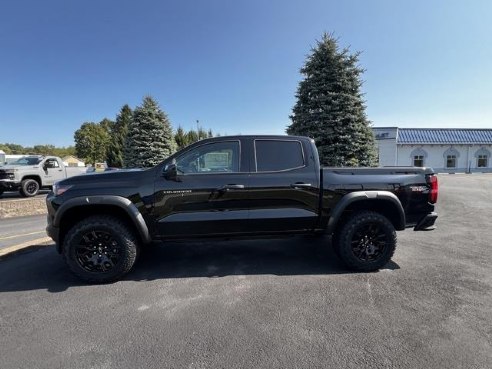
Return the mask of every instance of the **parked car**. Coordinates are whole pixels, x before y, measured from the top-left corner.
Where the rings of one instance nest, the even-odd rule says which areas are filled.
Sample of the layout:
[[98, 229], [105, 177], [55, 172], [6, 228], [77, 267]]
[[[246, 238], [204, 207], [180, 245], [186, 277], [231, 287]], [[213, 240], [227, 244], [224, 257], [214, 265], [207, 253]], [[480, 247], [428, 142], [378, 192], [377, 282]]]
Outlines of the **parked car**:
[[57, 251], [63, 255], [70, 269], [79, 277], [90, 282], [105, 282], [119, 279], [133, 268], [140, 247], [153, 241], [197, 238], [272, 237], [299, 234], [331, 235], [336, 252], [349, 269], [360, 271], [372, 271], [383, 267], [392, 257], [396, 247], [396, 232], [411, 227], [416, 231], [432, 229], [437, 217], [434, 208], [438, 194], [437, 178], [431, 168], [396, 167], [392, 168], [320, 168], [317, 149], [313, 140], [305, 137], [285, 136], [232, 136], [204, 139], [178, 152], [151, 169], [127, 171], [123, 170], [94, 175], [70, 178], [57, 183], [46, 199], [49, 214], [47, 232], [56, 243]]
[[43, 188], [47, 189], [51, 188], [56, 181], [77, 175], [82, 174], [85, 168], [69, 167], [64, 166], [61, 158], [53, 156], [44, 156], [33, 155], [22, 157], [15, 161], [7, 165], [0, 167], [0, 195], [7, 191], [19, 191], [22, 196], [29, 197], [34, 196]]

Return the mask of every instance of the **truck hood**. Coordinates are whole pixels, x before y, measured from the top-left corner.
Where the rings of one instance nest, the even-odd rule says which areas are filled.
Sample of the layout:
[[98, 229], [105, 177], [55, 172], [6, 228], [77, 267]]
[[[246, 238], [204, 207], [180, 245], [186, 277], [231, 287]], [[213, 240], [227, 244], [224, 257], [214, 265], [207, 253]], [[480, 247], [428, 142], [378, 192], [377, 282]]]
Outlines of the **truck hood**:
[[39, 169], [39, 165], [3, 165], [5, 166], [0, 166], [0, 170], [13, 170], [15, 169], [20, 170], [24, 170]]
[[59, 182], [60, 184], [65, 185], [91, 184], [92, 183], [100, 184], [105, 183], [125, 183], [132, 182], [140, 178], [143, 172], [146, 172], [153, 169], [125, 169], [123, 170], [119, 170], [104, 172], [83, 173], [80, 175], [68, 178]]

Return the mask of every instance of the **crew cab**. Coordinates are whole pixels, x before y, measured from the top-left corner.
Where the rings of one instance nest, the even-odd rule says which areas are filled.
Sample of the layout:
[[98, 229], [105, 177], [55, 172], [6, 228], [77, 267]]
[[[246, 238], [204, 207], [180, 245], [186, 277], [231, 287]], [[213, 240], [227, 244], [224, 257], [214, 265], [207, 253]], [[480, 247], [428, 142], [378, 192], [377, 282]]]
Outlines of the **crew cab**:
[[315, 143], [311, 138], [292, 136], [229, 136], [202, 140], [176, 153], [153, 168], [143, 170], [119, 171], [70, 178], [56, 183], [46, 200], [48, 209], [48, 233], [56, 243], [58, 252], [63, 255], [70, 269], [81, 278], [89, 282], [105, 282], [119, 279], [133, 267], [139, 248], [154, 241], [197, 238], [272, 237], [299, 234], [317, 234], [331, 236], [336, 253], [349, 269], [360, 271], [372, 271], [383, 267], [392, 257], [396, 247], [396, 231], [412, 228], [416, 231], [432, 229], [437, 217], [434, 207], [438, 194], [437, 178], [431, 168], [404, 167], [384, 168], [321, 168]]
[[83, 174], [84, 168], [65, 167], [61, 158], [53, 156], [29, 155], [20, 158], [11, 164], [0, 166], [0, 196], [6, 191], [15, 191], [19, 190], [20, 194], [25, 197], [31, 197], [37, 195], [40, 189], [46, 188], [51, 188], [55, 182], [66, 178], [72, 176]]

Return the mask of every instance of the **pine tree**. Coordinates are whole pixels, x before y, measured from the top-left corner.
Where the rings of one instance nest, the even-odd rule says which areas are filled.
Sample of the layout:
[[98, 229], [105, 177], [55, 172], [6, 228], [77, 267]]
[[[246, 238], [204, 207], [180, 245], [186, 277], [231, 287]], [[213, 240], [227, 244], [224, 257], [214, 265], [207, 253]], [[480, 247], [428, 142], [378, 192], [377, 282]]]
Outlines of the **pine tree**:
[[187, 132], [186, 137], [189, 145], [200, 140], [200, 138], [198, 132], [192, 129], [191, 130]]
[[185, 132], [181, 126], [179, 126], [175, 134], [175, 141], [177, 145], [177, 149], [180, 150], [184, 148], [189, 145], [188, 141], [187, 136]]
[[128, 128], [128, 132], [126, 141], [125, 162], [125, 166], [130, 167], [149, 167], [157, 164], [172, 154], [176, 150], [176, 145], [171, 125], [167, 116], [160, 108], [157, 102], [151, 96], [146, 96], [143, 100], [142, 105], [135, 108], [132, 120]]
[[297, 101], [290, 116], [292, 123], [287, 129], [287, 133], [293, 135], [302, 135], [312, 137], [315, 141], [319, 151], [321, 164], [327, 166], [373, 166], [377, 164], [377, 157], [373, 133], [365, 112], [365, 104], [361, 90], [362, 82], [361, 76], [364, 71], [358, 64], [359, 53], [351, 54], [348, 48], [340, 50], [336, 39], [331, 35], [325, 33], [322, 38], [312, 50], [300, 72], [305, 76], [299, 84], [296, 95]]
[[107, 155], [106, 159], [108, 166], [112, 167], [116, 167], [120, 168], [124, 166], [124, 149], [128, 128], [133, 118], [133, 113], [130, 107], [126, 103], [121, 109], [119, 114], [117, 115], [116, 122], [113, 124], [110, 135], [110, 143], [107, 151]]

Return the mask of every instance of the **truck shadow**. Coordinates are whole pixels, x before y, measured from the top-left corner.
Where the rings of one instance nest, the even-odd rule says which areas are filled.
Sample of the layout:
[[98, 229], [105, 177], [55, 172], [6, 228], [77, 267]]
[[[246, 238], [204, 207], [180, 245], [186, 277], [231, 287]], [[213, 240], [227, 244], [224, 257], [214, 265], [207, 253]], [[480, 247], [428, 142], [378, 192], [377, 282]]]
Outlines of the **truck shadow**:
[[[355, 273], [347, 270], [334, 253], [327, 240], [323, 238], [295, 237], [290, 239], [192, 242], [170, 242], [148, 247], [142, 252], [133, 270], [122, 280], [129, 281], [147, 281], [176, 278], [217, 278], [234, 275], [333, 275]], [[52, 247], [44, 247], [35, 251], [10, 257], [0, 262], [0, 292], [45, 289], [53, 293], [65, 291], [71, 287], [82, 286], [90, 287], [72, 275], [61, 258]], [[400, 269], [396, 263], [390, 261], [384, 269]]]

